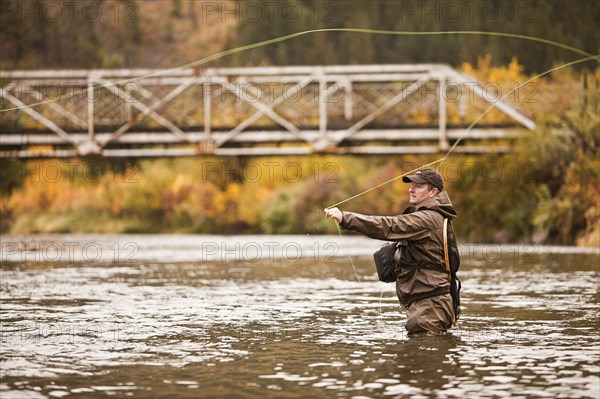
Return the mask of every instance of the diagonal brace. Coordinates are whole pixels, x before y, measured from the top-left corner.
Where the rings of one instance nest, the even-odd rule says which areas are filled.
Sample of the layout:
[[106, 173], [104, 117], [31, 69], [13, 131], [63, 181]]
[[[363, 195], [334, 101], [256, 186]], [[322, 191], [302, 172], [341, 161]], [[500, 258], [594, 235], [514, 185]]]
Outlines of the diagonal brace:
[[[498, 101], [494, 102], [490, 101], [490, 99], [486, 97], [484, 90], [479, 83], [468, 75], [455, 72], [454, 74], [453, 74], [458, 82], [463, 84], [472, 90], [474, 94], [492, 105], [499, 110], [503, 112], [530, 130], [534, 130], [536, 126], [535, 122], [504, 101], [502, 96]], [[476, 82], [475, 86], [471, 83]]]
[[131, 98], [123, 93], [122, 90], [113, 83], [103, 79], [99, 81], [101, 85], [109, 90], [119, 97], [128, 102], [142, 112], [133, 120], [128, 122], [122, 126], [110, 136], [102, 142], [102, 146], [117, 139], [130, 128], [147, 116], [150, 116], [159, 123], [166, 127], [175, 135], [189, 142], [196, 142], [192, 138], [167, 119], [154, 111], [167, 103], [194, 83], [197, 78], [194, 77], [179, 86], [169, 93], [161, 100], [156, 102], [150, 106], [144, 104], [137, 100]]
[[[257, 120], [265, 114], [265, 110], [258, 109], [257, 112], [242, 122], [223, 137], [216, 141], [216, 146], [218, 147], [222, 145], [240, 133]], [[297, 84], [300, 91], [309, 84], [314, 78], [311, 74]], [[271, 109], [282, 103], [286, 97], [283, 95], [281, 95], [270, 105]]]
[[[285, 128], [293, 134], [299, 138], [307, 142], [310, 143], [314, 140], [303, 134], [301, 130], [293, 124], [278, 114], [272, 109], [273, 105], [268, 105], [260, 101], [250, 102], [245, 99], [236, 91], [236, 87], [227, 81], [222, 81], [224, 82], [220, 82], [227, 90], [235, 94], [237, 97], [253, 106], [279, 124]], [[242, 88], [246, 94], [250, 95], [245, 88]]]
[[42, 115], [36, 111], [30, 106], [26, 104], [17, 98], [8, 93], [5, 89], [0, 89], [0, 96], [6, 99], [18, 107], [37, 121], [41, 123], [47, 127], [64, 140], [74, 145], [78, 144], [75, 140], [70, 137], [67, 132], [66, 132], [53, 122]]
[[64, 117], [68, 119], [73, 123], [84, 129], [87, 129], [87, 124], [75, 115], [63, 108], [50, 98], [43, 96], [40, 92], [36, 90], [28, 84], [25, 85], [25, 90], [34, 97], [37, 102], [43, 102], [55, 111]]
[[382, 106], [378, 108], [346, 130], [342, 135], [335, 139], [335, 145], [353, 135], [369, 123], [393, 107], [397, 104], [416, 92], [426, 82], [432, 78], [428, 75], [422, 76], [422, 78], [411, 84], [406, 88], [395, 96]]

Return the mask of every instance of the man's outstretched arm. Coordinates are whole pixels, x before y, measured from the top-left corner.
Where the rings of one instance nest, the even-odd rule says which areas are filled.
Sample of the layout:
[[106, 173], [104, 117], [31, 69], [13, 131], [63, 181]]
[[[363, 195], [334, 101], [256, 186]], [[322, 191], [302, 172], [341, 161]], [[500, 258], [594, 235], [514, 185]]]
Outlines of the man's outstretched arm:
[[430, 212], [419, 212], [406, 215], [388, 216], [373, 216], [350, 212], [342, 212], [337, 208], [326, 209], [326, 217], [335, 219], [339, 223], [341, 228], [352, 230], [363, 234], [375, 239], [396, 241], [397, 240], [417, 240], [428, 236], [431, 229], [438, 224], [434, 220], [437, 213], [432, 211]]

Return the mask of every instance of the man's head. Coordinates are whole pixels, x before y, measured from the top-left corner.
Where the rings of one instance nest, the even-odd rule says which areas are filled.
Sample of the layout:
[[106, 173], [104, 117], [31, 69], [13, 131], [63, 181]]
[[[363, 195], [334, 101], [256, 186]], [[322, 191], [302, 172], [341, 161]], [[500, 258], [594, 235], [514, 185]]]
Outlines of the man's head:
[[409, 202], [412, 205], [416, 205], [429, 198], [433, 197], [443, 190], [443, 180], [440, 174], [432, 168], [422, 168], [413, 175], [403, 177], [403, 182], [407, 183], [411, 183], [409, 190], [410, 197]]

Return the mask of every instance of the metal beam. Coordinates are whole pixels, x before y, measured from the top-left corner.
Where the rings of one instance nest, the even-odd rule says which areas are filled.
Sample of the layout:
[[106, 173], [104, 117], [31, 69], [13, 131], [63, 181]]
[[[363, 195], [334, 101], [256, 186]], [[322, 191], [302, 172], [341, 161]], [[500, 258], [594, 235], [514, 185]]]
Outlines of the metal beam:
[[[193, 148], [162, 148], [129, 150], [131, 149], [102, 149], [102, 156], [110, 158], [127, 157], [195, 157], [204, 155], [227, 156], [284, 156], [313, 154], [313, 148], [306, 146], [304, 147], [264, 147], [242, 148], [221, 148], [209, 153]], [[415, 154], [441, 154], [437, 145], [427, 146], [406, 146], [400, 147], [378, 146], [339, 147], [327, 152], [328, 154], [347, 155], [392, 155]], [[43, 150], [38, 151], [26, 150], [17, 150], [15, 151], [0, 151], [0, 158], [72, 158], [79, 155], [76, 150]], [[491, 153], [504, 153], [511, 150], [506, 146], [466, 146], [457, 148], [455, 152], [472, 154]]]
[[[366, 129], [358, 132], [351, 137], [353, 142], [371, 142], [378, 141], [394, 143], [412, 141], [436, 141], [439, 136], [439, 130], [435, 128], [425, 129]], [[467, 140], [492, 140], [513, 139], [519, 137], [524, 129], [519, 128], [509, 129], [486, 129], [474, 128], [468, 132], [464, 129], [451, 129], [446, 130], [448, 139], [453, 140], [460, 138]], [[278, 131], [251, 131], [243, 132], [227, 140], [233, 144], [281, 143], [282, 142], [295, 143], [306, 142], [287, 131], [282, 130]], [[0, 146], [53, 145], [65, 144], [63, 140], [55, 134], [33, 133], [28, 132], [16, 134], [0, 134]], [[169, 133], [139, 132], [130, 132], [111, 142], [115, 144], [143, 144], [154, 143], [158, 145], [167, 144], [185, 144], [189, 142]], [[200, 130], [185, 133], [195, 142], [203, 142], [205, 133]], [[305, 135], [312, 141], [318, 140], [321, 131], [315, 130], [306, 130]], [[81, 132], [69, 134], [77, 142], [86, 140], [86, 134]], [[96, 133], [96, 138], [100, 143], [109, 139], [112, 133]], [[329, 131], [329, 135], [335, 139], [341, 137], [345, 131]], [[219, 140], [229, 132], [213, 132], [215, 140]]]
[[473, 91], [473, 93], [485, 101], [491, 104], [496, 108], [508, 115], [521, 124], [530, 130], [534, 130], [536, 126], [535, 122], [521, 113], [501, 99], [495, 102], [491, 102], [485, 95], [484, 91], [480, 84], [473, 78], [466, 74], [455, 73], [456, 81], [464, 84]]

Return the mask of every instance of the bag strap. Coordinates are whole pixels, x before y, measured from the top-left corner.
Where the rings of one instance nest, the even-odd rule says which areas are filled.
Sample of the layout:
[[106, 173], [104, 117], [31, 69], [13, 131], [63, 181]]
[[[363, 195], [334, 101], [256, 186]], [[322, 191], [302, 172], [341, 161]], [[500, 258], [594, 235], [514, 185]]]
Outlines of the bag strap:
[[[444, 256], [445, 266], [448, 273], [450, 274], [451, 271], [450, 266], [449, 260], [448, 241], [448, 236], [447, 232], [448, 228], [448, 218], [444, 218], [443, 229], [443, 242]], [[449, 278], [450, 280], [450, 275]]]
[[[450, 264], [449, 260], [448, 241], [448, 232], [447, 234], [448, 226], [448, 218], [444, 218], [443, 229], [443, 242], [444, 254], [444, 258], [446, 269], [448, 273], [448, 281], [452, 286], [452, 280]], [[452, 317], [452, 323], [455, 324], [456, 322], [456, 316], [453, 308]]]

